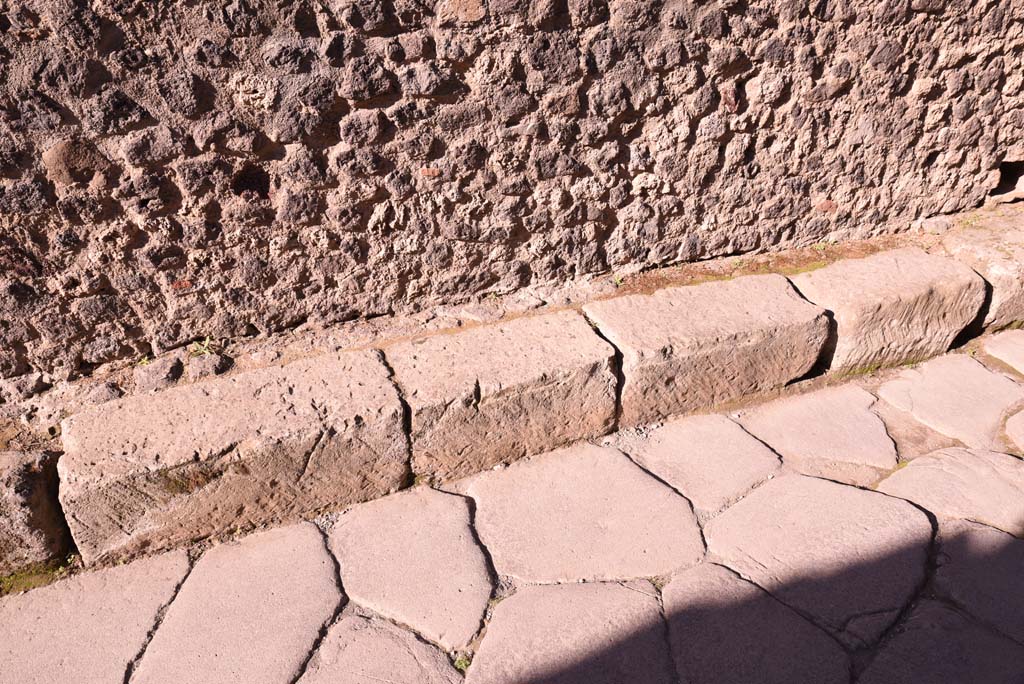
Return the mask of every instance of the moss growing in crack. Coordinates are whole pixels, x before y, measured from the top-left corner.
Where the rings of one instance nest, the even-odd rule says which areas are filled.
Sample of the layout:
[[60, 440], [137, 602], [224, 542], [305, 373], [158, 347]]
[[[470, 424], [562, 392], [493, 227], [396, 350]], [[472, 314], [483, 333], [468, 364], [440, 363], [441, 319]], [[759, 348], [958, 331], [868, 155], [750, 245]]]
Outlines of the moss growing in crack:
[[21, 593], [50, 584], [68, 575], [77, 565], [79, 559], [77, 555], [72, 554], [62, 559], [56, 559], [43, 563], [37, 563], [26, 567], [16, 572], [0, 578], [0, 596]]
[[471, 656], [468, 654], [462, 653], [464, 654], [458, 654], [453, 663], [454, 667], [462, 673], [465, 674], [471, 664], [472, 660]]

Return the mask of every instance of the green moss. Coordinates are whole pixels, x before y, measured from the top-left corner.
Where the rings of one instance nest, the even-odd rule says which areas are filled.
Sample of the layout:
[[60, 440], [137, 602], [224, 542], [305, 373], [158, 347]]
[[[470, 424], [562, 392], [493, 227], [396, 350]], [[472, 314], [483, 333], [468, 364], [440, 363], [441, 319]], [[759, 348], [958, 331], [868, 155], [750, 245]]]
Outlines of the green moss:
[[26, 567], [14, 573], [0, 578], [0, 596], [20, 593], [50, 584], [68, 575], [78, 561], [78, 556], [70, 555], [63, 559], [57, 559], [44, 563], [37, 563]]
[[470, 666], [472, 661], [470, 656], [467, 654], [459, 654], [453, 662], [455, 668], [464, 674]]

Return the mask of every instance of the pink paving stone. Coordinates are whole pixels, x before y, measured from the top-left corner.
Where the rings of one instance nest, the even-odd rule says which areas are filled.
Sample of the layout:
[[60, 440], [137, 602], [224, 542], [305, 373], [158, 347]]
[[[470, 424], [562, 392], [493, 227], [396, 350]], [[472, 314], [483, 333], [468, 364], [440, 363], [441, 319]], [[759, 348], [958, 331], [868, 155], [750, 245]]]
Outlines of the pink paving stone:
[[895, 407], [883, 400], [879, 400], [872, 406], [872, 411], [881, 418], [885, 425], [886, 431], [895, 444], [901, 460], [909, 460], [936, 450], [960, 445], [958, 441], [940, 433], [914, 419], [912, 415]]
[[0, 598], [0, 682], [15, 684], [96, 683], [122, 683], [128, 667], [145, 643], [161, 608], [169, 602], [188, 571], [188, 558], [183, 551], [142, 560], [126, 566], [82, 574], [21, 595]]
[[467, 673], [466, 684], [622, 684], [627, 683], [668, 684], [674, 681], [658, 599], [652, 586], [644, 581], [624, 584], [584, 584], [526, 587], [497, 605], [485, 636]]
[[873, 642], [893, 620], [915, 591], [923, 577], [933, 530], [925, 514], [905, 502], [877, 493], [806, 476], [792, 475], [770, 480], [710, 522], [705, 529], [710, 555], [800, 612], [811, 617], [845, 643], [857, 646]]
[[1005, 425], [1005, 433], [1012, 446], [1019, 453], [1024, 452], [1024, 411], [1015, 414], [1008, 419]]
[[331, 629], [310, 662], [298, 684], [461, 684], [462, 678], [443, 654], [434, 647], [419, 640], [412, 634], [383, 620], [354, 615], [348, 615], [341, 618]]
[[827, 338], [827, 320], [822, 309], [802, 300], [786, 279], [777, 275], [756, 275], [686, 287], [667, 288], [648, 295], [634, 295], [585, 304], [584, 312], [623, 354], [622, 425], [630, 426], [653, 421], [669, 415], [702, 410], [747, 394], [777, 388], [809, 371], [818, 358]]
[[747, 430], [781, 455], [784, 463], [805, 474], [820, 475], [861, 485], [875, 482], [883, 472], [895, 467], [898, 461], [894, 443], [887, 433], [883, 422], [871, 409], [876, 400], [870, 393], [851, 384], [780, 399], [736, 414], [737, 419]]
[[1008, 365], [1019, 373], [1024, 374], [1024, 330], [1014, 330], [999, 333], [984, 340], [983, 345], [984, 352]]
[[940, 527], [941, 547], [935, 581], [937, 593], [952, 601], [973, 616], [1023, 644], [1024, 642], [1024, 594], [1020, 588], [1024, 565], [1024, 542], [1008, 534], [984, 525], [963, 521], [945, 523]]
[[914, 609], [906, 623], [900, 626], [892, 639], [888, 641], [858, 680], [859, 684], [925, 684], [938, 683], [1009, 684], [1024, 681], [1024, 647], [1014, 643], [969, 620], [936, 601], [924, 601]]
[[473, 535], [468, 499], [425, 487], [417, 487], [412, 490], [353, 508], [340, 517], [330, 534], [330, 545], [339, 562], [345, 591], [352, 600], [411, 627], [448, 650], [466, 646], [480, 628], [492, 588], [487, 562]]
[[908, 413], [927, 426], [968, 446], [985, 449], [999, 446], [999, 435], [1003, 420], [1009, 411], [1024, 401], [1024, 388], [1003, 375], [991, 371], [966, 355], [950, 354], [927, 362], [916, 368], [902, 371], [898, 378], [885, 383], [878, 389], [878, 396], [895, 407]]
[[320, 631], [336, 611], [341, 598], [334, 566], [316, 526], [306, 523], [255, 534], [237, 542], [214, 547], [200, 559], [164, 617], [131, 680], [133, 684], [234, 684], [277, 684], [294, 680], [313, 647]]
[[741, 579], [722, 566], [705, 563], [674, 576], [662, 591], [665, 612], [669, 625], [669, 639], [680, 680], [687, 682], [786, 684], [801, 682], [848, 684], [849, 679], [849, 660], [836, 641], [754, 585]]
[[413, 468], [417, 474], [445, 479], [467, 475], [578, 440], [606, 434], [613, 426], [615, 409], [614, 349], [599, 337], [578, 312], [564, 311], [547, 315], [527, 317], [399, 343], [384, 350], [411, 410]]
[[878, 491], [914, 502], [939, 518], [971, 520], [989, 525], [1018, 536], [1024, 536], [1024, 461], [1002, 453], [962, 448], [948, 448], [915, 459], [878, 484]]
[[491, 555], [498, 573], [529, 582], [565, 582], [600, 579], [605, 580], [658, 576], [697, 562], [704, 550], [695, 517], [685, 499], [649, 475], [616, 450], [589, 445], [580, 445], [533, 458], [502, 470], [482, 474], [468, 481], [467, 490], [477, 503], [476, 529]]
[[958, 334], [976, 318], [985, 298], [985, 281], [968, 267], [954, 260], [929, 254], [915, 247], [879, 253], [862, 259], [846, 259], [817, 270], [797, 275], [791, 279], [795, 287], [810, 301], [832, 312], [837, 326], [837, 338], [830, 368], [834, 371], [852, 371], [925, 359], [945, 352]]
[[779, 459], [774, 453], [732, 421], [722, 415], [701, 415], [671, 421], [634, 439], [625, 438], [618, 443], [635, 461], [686, 496], [702, 516], [714, 514], [772, 475], [780, 467]]

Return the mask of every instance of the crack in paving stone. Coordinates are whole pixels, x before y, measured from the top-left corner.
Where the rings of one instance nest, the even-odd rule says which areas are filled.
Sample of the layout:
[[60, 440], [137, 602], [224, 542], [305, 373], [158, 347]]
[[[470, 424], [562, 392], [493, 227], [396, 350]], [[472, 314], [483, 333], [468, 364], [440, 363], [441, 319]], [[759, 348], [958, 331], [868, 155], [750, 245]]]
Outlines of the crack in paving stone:
[[491, 552], [480, 536], [476, 526], [477, 502], [469, 495], [456, 492], [443, 492], [443, 490], [436, 489], [441, 492], [466, 500], [469, 518], [469, 529], [474, 542], [480, 550], [484, 558], [489, 580], [491, 587], [491, 591], [487, 606], [481, 619], [481, 625], [469, 642], [472, 645], [483, 637], [492, 608], [492, 603], [507, 598], [507, 594], [499, 596], [503, 583], [501, 577], [497, 571]]
[[307, 655], [297, 670], [295, 677], [290, 680], [289, 684], [295, 684], [300, 681], [305, 674], [311, 661], [322, 645], [330, 630], [339, 619], [348, 603], [342, 580], [340, 564], [330, 548], [328, 535], [318, 523], [314, 525], [321, 537], [327, 557], [331, 559], [334, 569], [333, 575], [339, 594], [339, 601], [332, 615], [327, 618], [321, 626]]
[[188, 560], [188, 566], [184, 575], [180, 581], [175, 587], [169, 600], [159, 608], [154, 618], [154, 624], [148, 632], [144, 641], [136, 655], [127, 665], [123, 679], [123, 684], [130, 684], [132, 678], [156, 634], [171, 606], [175, 601], [197, 565], [205, 550], [194, 555], [190, 552], [187, 556]]

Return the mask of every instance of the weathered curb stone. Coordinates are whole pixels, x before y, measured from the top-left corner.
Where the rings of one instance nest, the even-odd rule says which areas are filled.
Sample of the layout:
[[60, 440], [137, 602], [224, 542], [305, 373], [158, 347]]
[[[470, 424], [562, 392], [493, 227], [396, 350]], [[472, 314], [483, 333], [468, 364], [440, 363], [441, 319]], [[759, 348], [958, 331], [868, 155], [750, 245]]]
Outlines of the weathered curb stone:
[[987, 526], [964, 521], [956, 521], [940, 526], [942, 542], [938, 568], [935, 577], [936, 591], [974, 616], [1021, 643], [1024, 643], [1024, 593], [1020, 591], [1021, 575], [1024, 565], [1024, 541]]
[[985, 353], [1006, 364], [1019, 373], [1024, 374], [1024, 330], [1012, 330], [999, 333], [984, 340], [983, 349]]
[[969, 268], [951, 259], [928, 254], [918, 248], [907, 248], [877, 254], [861, 259], [842, 260], [818, 270], [797, 275], [791, 279], [796, 288], [809, 300], [832, 312], [837, 327], [834, 353], [831, 357], [830, 370], [841, 372], [858, 371], [925, 359], [945, 352], [958, 334], [976, 318], [985, 300], [985, 282]]
[[586, 584], [526, 587], [497, 605], [485, 636], [467, 673], [466, 684], [522, 684], [526, 682], [608, 684], [631, 682], [650, 684], [668, 684], [675, 680], [664, 633], [664, 627], [654, 589], [648, 582], [636, 582], [625, 584]]
[[874, 641], [897, 616], [924, 576], [927, 554], [933, 531], [925, 514], [903, 501], [872, 492], [800, 475], [791, 475], [770, 480], [710, 522], [705, 529], [710, 555], [803, 614], [813, 616], [817, 623], [849, 646], [866, 645]]
[[1024, 648], [973, 623], [942, 604], [934, 601], [924, 601], [914, 609], [906, 623], [900, 627], [894, 638], [887, 642], [868, 668], [857, 681], [861, 684], [915, 684], [947, 682], [1002, 684], [1024, 681]]
[[478, 504], [474, 523], [482, 541], [489, 550], [498, 573], [530, 582], [569, 582], [581, 580], [612, 580], [663, 575], [699, 561], [704, 551], [696, 521], [686, 500], [643, 471], [617, 450], [588, 445], [580, 445], [533, 458], [500, 471], [484, 473], [470, 480], [466, 490]]
[[56, 458], [39, 453], [0, 452], [0, 577], [33, 564], [44, 563], [62, 554], [67, 549], [68, 535], [57, 499]]
[[168, 610], [133, 675], [132, 684], [203, 682], [223, 684], [277, 684], [294, 680], [313, 647], [320, 630], [335, 612], [342, 598], [333, 562], [326, 551], [321, 534], [312, 524], [304, 523], [252, 535], [239, 542], [217, 546], [206, 553], [198, 562]]
[[915, 459], [883, 480], [877, 487], [878, 491], [914, 502], [940, 518], [966, 519], [986, 524], [1020, 537], [1024, 537], [1024, 461], [1002, 453], [962, 448], [949, 448]]
[[947, 254], [975, 270], [992, 286], [991, 300], [984, 322], [985, 327], [998, 329], [1024, 320], [1024, 233], [1018, 220], [987, 216], [983, 225], [960, 227], [947, 233], [942, 239], [942, 246]]
[[698, 285], [660, 290], [651, 295], [634, 295], [585, 304], [584, 310], [606, 338], [622, 352], [624, 379], [620, 425], [629, 426], [653, 421], [671, 415], [703, 409], [755, 392], [777, 388], [811, 370], [827, 339], [828, 323], [823, 311], [801, 299], [786, 279], [777, 275], [757, 275]]
[[756, 682], [760, 684], [792, 684], [800, 682], [847, 684], [849, 680], [849, 665], [847, 655], [832, 638], [754, 585], [739, 578], [723, 567], [708, 562], [674, 576], [662, 590], [670, 643], [680, 680], [686, 682]]
[[980, 363], [964, 355], [952, 354], [931, 360], [915, 368], [902, 371], [899, 377], [884, 384], [878, 389], [878, 396], [898, 409], [907, 412], [925, 425], [970, 447], [991, 448], [1000, 446], [999, 434], [1004, 416], [1015, 406], [1024, 401], [1024, 388], [1006, 377], [988, 370]]
[[781, 466], [778, 456], [738, 425], [723, 415], [695, 415], [674, 420], [647, 432], [635, 440], [623, 439], [619, 445], [639, 464], [687, 497], [701, 516], [711, 516], [772, 475]]
[[897, 453], [881, 419], [870, 410], [876, 401], [875, 396], [852, 384], [781, 399], [737, 413], [736, 418], [744, 428], [781, 455], [784, 463], [805, 474], [823, 476], [860, 485], [874, 483], [883, 473], [897, 466]]
[[500, 324], [477, 327], [454, 334], [433, 336], [399, 343], [385, 349], [385, 354], [411, 410], [413, 467], [416, 474], [445, 479], [472, 474], [498, 464], [548, 450], [577, 440], [602, 435], [613, 427], [615, 408], [614, 350], [595, 333], [578, 313], [566, 311], [558, 313], [514, 319]]
[[462, 678], [444, 655], [435, 648], [418, 640], [414, 635], [383, 620], [347, 614], [334, 625], [312, 659], [298, 684], [461, 684]]
[[126, 669], [143, 646], [161, 608], [169, 602], [188, 571], [188, 558], [184, 552], [176, 552], [138, 561], [125, 566], [82, 574], [21, 595], [0, 598], [0, 681], [15, 684], [53, 684], [61, 682], [119, 683], [124, 680]]
[[63, 422], [64, 455], [58, 464], [61, 480], [60, 498], [75, 540], [85, 562], [178, 544], [231, 529], [289, 520], [328, 507], [337, 507], [377, 497], [399, 488], [407, 477], [407, 445], [402, 426], [402, 407], [386, 368], [376, 352], [353, 352], [315, 358], [172, 389], [156, 395], [129, 397], [82, 412]]
[[340, 517], [330, 533], [330, 546], [340, 564], [343, 583], [349, 597], [357, 603], [409, 626], [447, 650], [465, 647], [480, 628], [492, 589], [487, 562], [473, 535], [468, 501], [462, 497], [422, 487], [355, 507]]

